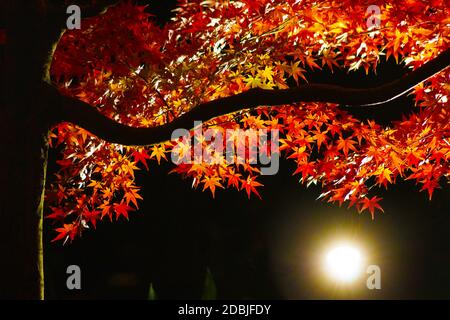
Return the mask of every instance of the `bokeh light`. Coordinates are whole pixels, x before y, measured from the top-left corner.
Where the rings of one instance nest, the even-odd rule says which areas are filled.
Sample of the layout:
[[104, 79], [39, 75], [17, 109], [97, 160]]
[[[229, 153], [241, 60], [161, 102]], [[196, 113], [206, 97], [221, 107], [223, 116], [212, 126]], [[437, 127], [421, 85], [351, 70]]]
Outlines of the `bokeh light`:
[[362, 270], [362, 265], [363, 259], [361, 251], [357, 246], [351, 244], [345, 243], [341, 243], [337, 245], [335, 245], [327, 251], [325, 258], [325, 270], [328, 275], [333, 279], [339, 282], [349, 283], [357, 278], [361, 274]]

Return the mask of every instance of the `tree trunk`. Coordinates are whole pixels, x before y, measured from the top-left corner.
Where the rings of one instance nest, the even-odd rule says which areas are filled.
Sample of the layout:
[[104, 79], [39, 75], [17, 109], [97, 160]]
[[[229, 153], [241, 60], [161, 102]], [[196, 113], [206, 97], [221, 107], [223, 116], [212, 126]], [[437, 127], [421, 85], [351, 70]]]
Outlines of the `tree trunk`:
[[45, 181], [47, 147], [46, 138], [38, 123], [18, 123], [9, 117], [2, 114], [0, 131], [2, 139], [0, 143], [2, 152], [0, 178], [0, 251], [2, 255], [0, 266], [0, 299], [43, 299], [44, 295], [43, 256], [42, 231], [43, 196]]
[[[6, 43], [0, 47], [2, 76], [0, 85], [2, 89], [0, 109], [0, 185], [0, 255], [0, 298], [19, 299], [44, 299], [44, 291], [42, 226], [47, 153], [48, 147], [47, 136], [50, 126], [60, 120], [54, 112], [56, 104], [62, 103], [55, 89], [51, 87], [48, 68], [50, 64], [54, 47], [65, 27], [66, 17], [66, 6], [62, 3], [45, 0], [2, 0], [0, 4], [1, 20], [6, 32]], [[116, 2], [112, 0], [93, 1], [97, 5], [88, 7], [83, 11], [84, 17], [98, 14], [106, 5]]]
[[48, 89], [43, 80], [46, 74], [45, 66], [53, 43], [61, 27], [46, 19], [45, 14], [48, 8], [46, 1], [36, 0], [6, 0], [1, 6], [6, 32], [6, 42], [2, 49], [2, 101], [0, 107], [0, 169], [0, 254], [0, 298], [17, 299], [43, 299], [44, 293], [42, 226], [43, 206], [47, 150], [47, 135], [51, 117], [47, 110], [52, 101], [49, 97]]

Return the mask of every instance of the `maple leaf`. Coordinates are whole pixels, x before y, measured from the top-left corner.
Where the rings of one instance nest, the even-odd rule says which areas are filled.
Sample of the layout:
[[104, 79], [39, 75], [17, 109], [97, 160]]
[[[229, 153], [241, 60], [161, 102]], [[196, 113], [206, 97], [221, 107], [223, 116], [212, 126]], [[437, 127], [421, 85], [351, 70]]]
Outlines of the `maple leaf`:
[[334, 123], [330, 125], [329, 124], [328, 129], [333, 137], [336, 135], [340, 135], [342, 131], [342, 127], [338, 125], [335, 123]]
[[280, 151], [287, 150], [291, 149], [294, 145], [293, 138], [290, 134], [286, 135], [286, 139], [280, 139], [281, 146], [279, 148]]
[[373, 174], [376, 175], [377, 175], [377, 183], [380, 185], [382, 185], [387, 188], [387, 183], [392, 183], [392, 181], [391, 177], [393, 173], [392, 172], [389, 168], [385, 168], [383, 165]]
[[63, 170], [70, 168], [73, 164], [73, 161], [70, 159], [65, 159], [63, 160], [57, 160], [56, 162], [61, 168]]
[[295, 148], [290, 156], [287, 157], [290, 159], [296, 159], [297, 162], [301, 162], [306, 161], [309, 155], [308, 154], [306, 151], [307, 147], [305, 146], [301, 146], [303, 147], [297, 147]]
[[64, 239], [64, 243], [69, 239], [72, 241], [74, 239], [78, 232], [78, 226], [74, 224], [65, 224], [60, 228], [56, 228], [55, 231], [59, 233], [53, 240], [52, 238], [52, 242]]
[[189, 173], [194, 172], [198, 175], [200, 175], [207, 172], [207, 169], [203, 162], [194, 162], [194, 164], [190, 165], [189, 169], [188, 170]]
[[350, 139], [343, 139], [341, 136], [338, 141], [337, 148], [339, 150], [343, 150], [345, 156], [348, 156], [348, 151], [350, 150], [357, 151], [356, 147], [353, 145], [357, 143], [356, 142]]
[[257, 177], [248, 176], [246, 180], [242, 180], [242, 189], [245, 189], [249, 199], [250, 199], [251, 192], [252, 193], [256, 194], [261, 200], [261, 197], [257, 190], [256, 191], [256, 187], [263, 186], [263, 185], [255, 180], [256, 178]]
[[137, 167], [136, 167], [134, 163], [127, 159], [123, 158], [124, 159], [119, 158], [119, 166], [118, 170], [119, 174], [121, 173], [130, 174], [133, 179], [134, 179], [134, 170], [141, 170]]
[[156, 157], [158, 162], [159, 165], [160, 163], [161, 158], [164, 158], [166, 161], [167, 159], [165, 153], [166, 152], [165, 145], [163, 144], [161, 145], [154, 145], [152, 148], [152, 152], [150, 156], [152, 158]]
[[322, 143], [326, 142], [328, 139], [327, 134], [326, 136], [327, 131], [324, 132], [316, 131], [316, 134], [312, 138], [316, 140], [318, 149], [321, 147]]
[[434, 151], [431, 157], [429, 158], [433, 160], [434, 160], [438, 163], [440, 163], [442, 161], [444, 162], [446, 158], [445, 154], [443, 153], [445, 152], [438, 151]]
[[60, 208], [56, 207], [57, 208], [53, 207], [51, 208], [52, 212], [52, 213], [45, 216], [45, 218], [49, 219], [53, 219], [59, 221], [63, 221], [66, 216], [66, 212]]
[[375, 209], [379, 209], [380, 211], [384, 212], [384, 211], [380, 205], [377, 203], [383, 198], [379, 198], [375, 196], [370, 199], [366, 197], [364, 197], [361, 201], [361, 207], [359, 211], [360, 212], [361, 212], [367, 209], [370, 211], [372, 218], [373, 220], [374, 218]]
[[432, 198], [433, 193], [436, 188], [440, 188], [440, 187], [439, 183], [435, 180], [425, 180], [422, 187], [420, 191], [422, 191], [427, 190], [427, 191], [429, 195], [429, 200], [433, 199]]
[[398, 171], [401, 176], [403, 176], [404, 164], [404, 160], [401, 159], [397, 153], [397, 152], [392, 151], [389, 155], [392, 162], [393, 167]]
[[344, 187], [342, 188], [340, 188], [333, 190], [333, 194], [330, 198], [329, 202], [339, 202], [339, 206], [340, 206], [344, 203], [345, 199], [349, 193], [350, 191], [348, 188]]
[[225, 176], [229, 179], [228, 180], [227, 187], [233, 186], [238, 189], [239, 189], [239, 182], [242, 181], [241, 177], [242, 175], [238, 173], [235, 173], [234, 170], [230, 170], [230, 173]]
[[131, 211], [135, 211], [135, 209], [134, 209], [122, 201], [120, 204], [116, 203], [113, 205], [114, 211], [116, 214], [116, 219], [117, 221], [120, 216], [124, 216], [124, 218], [128, 220], [129, 219], [128, 214]]
[[103, 198], [109, 200], [113, 197], [114, 193], [110, 188], [104, 188], [106, 189], [102, 190], [103, 196]]
[[102, 220], [104, 216], [108, 216], [112, 222], [113, 206], [113, 205], [108, 202], [110, 201], [104, 201], [99, 207], [99, 209], [102, 209], [102, 213], [101, 218]]
[[336, 61], [335, 55], [336, 54], [332, 53], [331, 54], [326, 51], [324, 51], [324, 53], [322, 56], [322, 66], [324, 66], [326, 64], [333, 73], [334, 71], [333, 66], [340, 67], [338, 63]]
[[305, 182], [308, 176], [313, 176], [315, 173], [315, 168], [314, 163], [310, 162], [305, 162], [305, 163], [298, 165], [297, 169], [296, 170], [293, 174], [294, 175], [300, 173], [302, 174], [302, 181]]
[[264, 79], [269, 81], [273, 81], [273, 77], [274, 73], [273, 71], [273, 67], [266, 66], [263, 71], [258, 71], [259, 75]]
[[93, 180], [92, 181], [88, 186], [89, 187], [91, 187], [95, 189], [101, 189], [102, 187], [102, 186], [101, 182]]
[[82, 217], [88, 222], [90, 222], [96, 229], [96, 225], [97, 221], [100, 217], [101, 211], [96, 210], [92, 210], [84, 209], [82, 213]]
[[213, 198], [215, 197], [215, 193], [216, 187], [224, 188], [220, 182], [221, 178], [217, 176], [211, 176], [213, 177], [206, 176], [202, 181], [204, 184], [203, 192], [204, 191], [209, 188], [212, 194]]
[[294, 63], [291, 63], [289, 71], [290, 75], [293, 77], [297, 84], [298, 84], [299, 76], [307, 82], [307, 80], [304, 74], [306, 71], [306, 70], [300, 67], [299, 68], [300, 61], [298, 61]]
[[131, 201], [135, 206], [137, 208], [138, 208], [137, 199], [143, 200], [142, 195], [141, 197], [138, 193], [139, 189], [135, 188], [128, 188], [124, 196], [126, 200], [126, 203], [128, 206]]
[[321, 68], [315, 61], [315, 59], [311, 56], [305, 56], [307, 57], [305, 59], [307, 64], [313, 71], [314, 69], [315, 68], [320, 70]]
[[405, 42], [407, 41], [407, 35], [403, 33], [398, 29], [395, 29], [395, 38], [390, 45], [390, 47], [388, 51], [387, 52], [386, 59], [388, 59], [391, 54], [393, 55], [397, 63], [398, 63], [398, 58], [400, 45]]
[[254, 77], [253, 76], [249, 76], [244, 80], [246, 84], [247, 87], [250, 88], [264, 87], [264, 84], [261, 78], [258, 75]]
[[422, 156], [421, 155], [418, 151], [414, 150], [410, 150], [410, 151], [407, 157], [406, 158], [407, 163], [411, 166], [418, 166], [420, 161], [422, 160]]
[[[139, 151], [134, 151], [133, 154], [134, 160], [136, 163], [140, 162], [144, 165], [147, 170], [149, 170], [149, 168], [146, 160], [149, 159], [150, 159], [150, 157], [145, 149], [143, 149]], [[159, 164], [159, 161], [158, 162]]]

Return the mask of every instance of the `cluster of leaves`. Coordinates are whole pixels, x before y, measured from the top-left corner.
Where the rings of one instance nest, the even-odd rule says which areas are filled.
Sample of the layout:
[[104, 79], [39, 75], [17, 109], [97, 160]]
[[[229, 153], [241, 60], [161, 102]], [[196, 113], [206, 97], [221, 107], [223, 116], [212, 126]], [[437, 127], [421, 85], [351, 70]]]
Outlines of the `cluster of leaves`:
[[[356, 70], [375, 71], [380, 59], [392, 58], [414, 70], [448, 48], [450, 31], [445, 1], [399, 0], [394, 1], [360, 0], [283, 1], [271, 0], [208, 0], [201, 2], [180, 1], [175, 19], [160, 29], [142, 7], [126, 3], [111, 8], [103, 15], [82, 21], [82, 29], [65, 32], [55, 52], [51, 69], [53, 80], [63, 94], [76, 97], [96, 107], [100, 112], [116, 121], [132, 126], [151, 127], [167, 123], [201, 103], [236, 94], [255, 87], [270, 89], [287, 88], [289, 83], [307, 83], [308, 70], [344, 68], [350, 72]], [[279, 129], [281, 139], [281, 152], [298, 165], [295, 172], [305, 184], [317, 183], [323, 187], [322, 198], [341, 204], [345, 202], [361, 211], [368, 210], [373, 216], [376, 209], [382, 210], [377, 195], [368, 195], [373, 186], [387, 187], [399, 178], [415, 180], [431, 196], [441, 182], [449, 179], [450, 135], [448, 95], [450, 73], [448, 69], [415, 88], [417, 111], [386, 128], [372, 121], [362, 122], [354, 118], [336, 105], [324, 103], [301, 103], [270, 108], [262, 107], [219, 117], [204, 124], [207, 128], [220, 129], [251, 129]], [[60, 124], [51, 134], [52, 144], [62, 150], [61, 168], [47, 192], [48, 216], [59, 224], [57, 240], [74, 238], [87, 228], [106, 216], [111, 219], [125, 217], [138, 207], [139, 189], [134, 183], [135, 172], [139, 167], [148, 169], [148, 161], [168, 160], [167, 153], [174, 151], [180, 155], [191, 152], [188, 147], [174, 141], [146, 147], [126, 147], [105, 142], [70, 124]], [[231, 187], [258, 195], [260, 169], [247, 158], [241, 165], [227, 164], [222, 154], [216, 154], [215, 161], [176, 165], [173, 171], [193, 180], [193, 186], [211, 190], [213, 197], [217, 188]], [[381, 7], [380, 25], [368, 28], [366, 11], [371, 4]], [[212, 142], [201, 141], [205, 149]]]

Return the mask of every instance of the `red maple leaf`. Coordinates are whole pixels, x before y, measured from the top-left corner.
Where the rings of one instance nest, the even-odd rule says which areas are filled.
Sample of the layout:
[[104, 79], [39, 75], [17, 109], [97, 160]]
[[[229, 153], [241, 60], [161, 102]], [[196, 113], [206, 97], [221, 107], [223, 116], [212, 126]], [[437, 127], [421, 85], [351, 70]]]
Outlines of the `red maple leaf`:
[[423, 185], [420, 191], [422, 191], [427, 190], [429, 195], [429, 200], [433, 199], [432, 198], [433, 193], [435, 189], [440, 188], [440, 187], [439, 183], [435, 180], [426, 180]]
[[128, 214], [131, 211], [135, 211], [135, 209], [127, 205], [126, 203], [122, 202], [119, 204], [115, 203], [114, 206], [114, 210], [116, 214], [116, 219], [117, 221], [120, 216], [124, 216], [127, 220], [129, 219]]
[[146, 160], [150, 159], [150, 157], [145, 149], [140, 150], [142, 151], [134, 151], [133, 154], [134, 159], [136, 163], [137, 163], [141, 162], [145, 167], [148, 171], [149, 169], [149, 168]]
[[374, 218], [375, 209], [380, 209], [383, 213], [384, 211], [380, 205], [377, 203], [383, 198], [379, 198], [375, 196], [370, 199], [366, 197], [362, 199], [360, 203], [361, 205], [359, 212], [361, 212], [367, 209], [370, 211], [372, 218], [373, 220]]
[[65, 239], [65, 243], [68, 239], [72, 240], [74, 239], [78, 232], [78, 225], [74, 224], [65, 224], [60, 228], [56, 228], [55, 231], [59, 233], [52, 241], [52, 242], [60, 240]]
[[99, 219], [100, 219], [101, 211], [97, 210], [92, 210], [85, 209], [82, 213], [82, 217], [87, 221], [85, 222], [89, 222], [94, 226], [94, 230], [96, 228], [96, 224]]
[[245, 189], [249, 199], [252, 192], [253, 193], [256, 194], [261, 200], [261, 197], [257, 190], [256, 191], [256, 187], [263, 186], [263, 185], [255, 180], [257, 178], [255, 177], [247, 176], [249, 177], [245, 180], [242, 180], [242, 189]]

